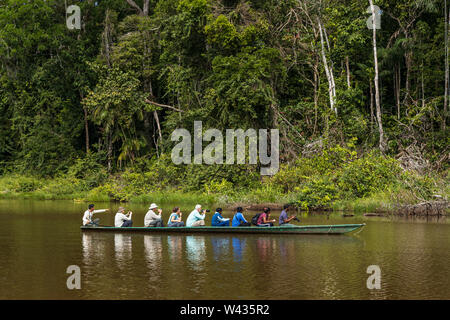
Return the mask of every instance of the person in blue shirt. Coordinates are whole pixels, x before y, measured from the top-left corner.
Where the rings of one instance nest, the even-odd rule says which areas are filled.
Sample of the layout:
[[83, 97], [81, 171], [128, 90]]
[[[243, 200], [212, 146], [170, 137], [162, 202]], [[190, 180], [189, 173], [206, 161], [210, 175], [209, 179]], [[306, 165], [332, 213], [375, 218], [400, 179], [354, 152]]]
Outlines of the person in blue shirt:
[[225, 218], [223, 218], [221, 214], [222, 212], [222, 208], [217, 208], [215, 214], [213, 215], [211, 225], [214, 226], [229, 226], [229, 220], [231, 219]]
[[237, 211], [234, 216], [232, 222], [232, 226], [234, 227], [245, 226], [249, 226], [252, 225], [248, 222], [247, 222], [242, 213], [243, 210], [242, 207], [239, 207], [235, 210]]
[[175, 207], [172, 211], [172, 212], [169, 218], [167, 226], [170, 227], [184, 227], [185, 225], [183, 221], [182, 220], [182, 214], [179, 207]]

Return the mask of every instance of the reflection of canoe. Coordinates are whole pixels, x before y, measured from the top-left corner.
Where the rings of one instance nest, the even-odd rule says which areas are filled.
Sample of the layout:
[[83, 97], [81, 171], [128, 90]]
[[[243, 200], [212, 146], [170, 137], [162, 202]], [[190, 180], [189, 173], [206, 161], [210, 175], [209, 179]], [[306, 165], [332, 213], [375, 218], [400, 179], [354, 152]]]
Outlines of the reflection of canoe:
[[169, 233], [220, 233], [241, 233], [264, 234], [344, 234], [358, 229], [364, 226], [366, 224], [342, 224], [340, 225], [318, 225], [292, 226], [288, 227], [284, 226], [264, 227], [211, 227], [207, 226], [201, 227], [140, 227], [122, 228], [102, 226], [102, 227], [83, 226], [80, 228], [84, 231], [99, 231], [132, 232], [137, 232], [156, 233], [160, 232]]

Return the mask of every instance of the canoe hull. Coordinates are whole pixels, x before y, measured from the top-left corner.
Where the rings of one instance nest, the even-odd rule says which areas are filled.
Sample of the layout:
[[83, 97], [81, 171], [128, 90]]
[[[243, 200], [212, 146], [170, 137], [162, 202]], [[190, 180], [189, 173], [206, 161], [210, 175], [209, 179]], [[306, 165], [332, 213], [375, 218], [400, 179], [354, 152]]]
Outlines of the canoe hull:
[[156, 233], [186, 233], [190, 234], [195, 233], [233, 233], [256, 234], [345, 234], [361, 228], [366, 224], [343, 224], [341, 225], [316, 225], [304, 226], [284, 227], [280, 226], [270, 227], [212, 227], [208, 226], [200, 227], [136, 227], [124, 228], [100, 226], [99, 227], [85, 226], [81, 226], [81, 231], [94, 231], [117, 232], [133, 232]]

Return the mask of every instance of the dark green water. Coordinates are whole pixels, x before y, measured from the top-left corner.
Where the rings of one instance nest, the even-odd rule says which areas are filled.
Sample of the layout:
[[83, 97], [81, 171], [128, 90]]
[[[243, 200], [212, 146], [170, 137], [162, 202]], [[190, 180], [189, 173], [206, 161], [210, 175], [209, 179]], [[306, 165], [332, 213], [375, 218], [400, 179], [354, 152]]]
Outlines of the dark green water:
[[[0, 299], [450, 299], [450, 225], [448, 220], [369, 218], [363, 217], [343, 218], [338, 214], [301, 216], [302, 224], [367, 223], [366, 227], [358, 234], [349, 236], [305, 235], [153, 235], [117, 233], [82, 233], [79, 228], [86, 204], [67, 201], [36, 201], [0, 200]], [[81, 270], [81, 290], [69, 290], [65, 284], [69, 275], [65, 272], [69, 265], [78, 265]], [[381, 289], [367, 289], [366, 282], [369, 276], [366, 272], [368, 265], [378, 265], [381, 270]], [[97, 214], [103, 224], [112, 225], [115, 211], [119, 204], [97, 204], [96, 208], [110, 208], [112, 212]], [[130, 205], [135, 226], [142, 226], [147, 206]], [[171, 205], [162, 207], [165, 223]], [[182, 207], [184, 221], [192, 208]], [[250, 218], [254, 212], [246, 212], [246, 219]]]

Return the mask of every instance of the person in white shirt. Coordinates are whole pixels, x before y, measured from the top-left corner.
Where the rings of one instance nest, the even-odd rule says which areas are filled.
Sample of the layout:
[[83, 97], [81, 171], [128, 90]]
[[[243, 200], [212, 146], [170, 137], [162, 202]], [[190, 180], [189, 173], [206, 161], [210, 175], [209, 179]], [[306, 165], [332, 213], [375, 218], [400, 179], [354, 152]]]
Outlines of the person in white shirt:
[[130, 211], [126, 214], [124, 214], [125, 208], [121, 207], [119, 207], [118, 211], [115, 216], [115, 227], [132, 227], [132, 212]]
[[[147, 227], [164, 227], [162, 217], [162, 210], [157, 208], [159, 207], [154, 203], [152, 203], [149, 208], [149, 210], [146, 214], [144, 220], [144, 225]], [[155, 214], [157, 210], [158, 214]]]
[[205, 214], [206, 210], [202, 210], [201, 204], [197, 204], [194, 209], [190, 214], [187, 219], [186, 224], [187, 227], [191, 227], [204, 226], [205, 224], [204, 220], [206, 215]]
[[89, 204], [88, 209], [84, 213], [82, 221], [84, 226], [88, 225], [92, 225], [97, 224], [99, 219], [93, 220], [93, 214], [98, 213], [100, 213], [108, 211], [110, 209], [106, 209], [94, 210], [94, 204]]

